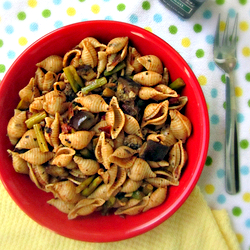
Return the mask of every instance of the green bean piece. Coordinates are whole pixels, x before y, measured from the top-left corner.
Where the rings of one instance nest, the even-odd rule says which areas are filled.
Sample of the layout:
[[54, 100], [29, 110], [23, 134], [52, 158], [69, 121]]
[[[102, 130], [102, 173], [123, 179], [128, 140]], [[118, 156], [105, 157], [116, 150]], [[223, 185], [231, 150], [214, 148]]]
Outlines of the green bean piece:
[[89, 92], [94, 90], [106, 84], [107, 83], [107, 79], [104, 77], [97, 79], [94, 81], [89, 85], [82, 88], [81, 91], [84, 94], [88, 94]]
[[101, 176], [96, 177], [92, 182], [91, 182], [89, 186], [85, 188], [82, 192], [82, 195], [86, 197], [93, 193], [95, 190], [102, 182], [103, 181]]
[[48, 152], [49, 150], [48, 145], [43, 133], [42, 128], [40, 124], [34, 124], [33, 127], [34, 130], [36, 135], [39, 146], [41, 151], [44, 152]]
[[143, 186], [143, 188], [142, 192], [146, 195], [147, 195], [153, 191], [153, 186], [150, 184], [145, 184], [147, 185]]
[[79, 193], [83, 191], [81, 190], [83, 190], [89, 186], [89, 185], [93, 180], [95, 176], [96, 175], [93, 175], [91, 176], [86, 179], [80, 184], [76, 187], [76, 193]]
[[30, 118], [25, 121], [27, 128], [31, 129], [32, 128], [34, 124], [38, 124], [39, 123], [45, 119], [47, 115], [45, 111], [41, 111], [43, 112], [33, 114]]
[[176, 80], [169, 84], [169, 87], [174, 90], [176, 91], [181, 89], [186, 85], [182, 78], [177, 78]]
[[31, 104], [29, 102], [25, 101], [22, 99], [21, 99], [17, 106], [17, 109], [20, 110], [25, 110], [29, 108], [29, 104]]
[[132, 198], [140, 200], [145, 196], [144, 193], [138, 190], [134, 191], [132, 194]]
[[109, 210], [114, 206], [116, 199], [114, 196], [112, 196], [108, 199], [110, 200], [108, 200], [104, 203], [102, 211], [102, 215], [107, 215]]
[[113, 70], [109, 71], [105, 70], [104, 75], [105, 76], [110, 76], [115, 73], [116, 73], [126, 67], [126, 63], [123, 61], [119, 63], [118, 63]]
[[71, 65], [70, 66], [63, 68], [63, 70], [72, 88], [75, 93], [79, 91], [81, 87], [83, 87], [84, 86], [82, 80], [78, 74], [77, 73], [75, 68]]

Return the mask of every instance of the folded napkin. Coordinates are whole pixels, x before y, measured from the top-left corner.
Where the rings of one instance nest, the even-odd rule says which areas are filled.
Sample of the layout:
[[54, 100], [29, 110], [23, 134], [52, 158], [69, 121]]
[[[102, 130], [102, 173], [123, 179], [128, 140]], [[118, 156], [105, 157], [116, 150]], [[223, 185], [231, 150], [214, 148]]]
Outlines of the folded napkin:
[[0, 207], [1, 220], [0, 227], [0, 249], [6, 249], [10, 250], [15, 249], [23, 250], [44, 249], [50, 250], [59, 249], [61, 250], [66, 249], [81, 249], [88, 250], [117, 249], [121, 250], [130, 249], [148, 249], [152, 250], [156, 249], [181, 250], [215, 250], [235, 250], [240, 249], [236, 236], [231, 226], [229, 218], [226, 210], [211, 210], [208, 206], [202, 195], [197, 185], [190, 196], [177, 212], [171, 217], [159, 226], [148, 232], [133, 238], [117, 242], [105, 243], [93, 243], [77, 241], [63, 237], [39, 225], [22, 212], [11, 199], [5, 190], [2, 184], [0, 184], [0, 194], [1, 192]]

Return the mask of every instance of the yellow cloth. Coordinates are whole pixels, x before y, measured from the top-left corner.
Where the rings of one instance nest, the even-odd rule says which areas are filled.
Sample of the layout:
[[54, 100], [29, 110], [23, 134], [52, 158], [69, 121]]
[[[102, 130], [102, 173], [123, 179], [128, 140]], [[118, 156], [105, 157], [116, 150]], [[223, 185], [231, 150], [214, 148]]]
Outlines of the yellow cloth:
[[0, 192], [1, 196], [0, 203], [0, 249], [13, 250], [11, 249], [27, 250], [25, 249], [34, 250], [53, 250], [58, 249], [62, 250], [66, 249], [102, 250], [106, 249], [111, 250], [135, 249], [164, 250], [164, 249], [171, 250], [235, 250], [240, 249], [236, 236], [231, 227], [227, 212], [224, 210], [211, 211], [203, 197], [198, 186], [196, 186], [192, 193], [183, 205], [171, 218], [152, 230], [146, 233], [130, 239], [117, 242], [107, 243], [95, 243], [81, 242], [63, 237], [39, 225], [22, 212], [12, 200], [0, 181]]

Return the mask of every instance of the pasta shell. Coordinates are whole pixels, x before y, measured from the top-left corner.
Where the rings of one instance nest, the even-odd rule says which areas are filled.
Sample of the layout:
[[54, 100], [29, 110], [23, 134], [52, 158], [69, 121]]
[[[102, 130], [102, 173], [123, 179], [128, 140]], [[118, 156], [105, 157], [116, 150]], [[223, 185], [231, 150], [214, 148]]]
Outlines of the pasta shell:
[[169, 180], [166, 178], [158, 177], [154, 177], [156, 178], [147, 178], [144, 180], [153, 186], [157, 188], [165, 188], [171, 184], [170, 180]]
[[31, 130], [26, 131], [22, 137], [16, 145], [15, 148], [20, 149], [25, 149], [38, 148], [39, 146], [38, 144], [36, 135], [34, 129], [29, 129]]
[[68, 215], [68, 219], [74, 219], [78, 216], [85, 216], [90, 214], [94, 212], [97, 208], [102, 206], [105, 202], [105, 200], [98, 198], [85, 198], [87, 199], [83, 199], [77, 203], [75, 207], [72, 209]]
[[99, 163], [97, 161], [90, 159], [85, 159], [83, 158], [78, 156], [74, 156], [74, 161], [78, 166], [82, 173], [86, 175], [93, 175], [97, 173], [100, 167]]
[[125, 114], [125, 118], [124, 131], [125, 132], [130, 135], [136, 135], [142, 138], [143, 138], [143, 137], [140, 126], [138, 122], [134, 117], [127, 114]]
[[82, 97], [78, 97], [74, 99], [75, 102], [80, 103], [83, 107], [87, 108], [87, 110], [93, 113], [106, 112], [108, 111], [108, 105], [103, 98], [99, 95], [95, 94], [91, 94], [91, 95], [84, 96]]
[[124, 143], [125, 135], [123, 129], [118, 135], [116, 138], [116, 139], [113, 140], [114, 145], [114, 149], [118, 149], [117, 148], [124, 145]]
[[142, 185], [143, 181], [134, 181], [130, 179], [127, 179], [123, 185], [122, 186], [121, 192], [130, 193], [134, 192], [135, 191]]
[[26, 161], [32, 164], [39, 165], [41, 165], [53, 158], [54, 154], [53, 152], [43, 152], [39, 149], [41, 148], [33, 148], [22, 154], [19, 154], [20, 157]]
[[105, 70], [108, 59], [107, 60], [107, 55], [105, 51], [99, 51], [98, 54], [98, 58], [97, 73], [97, 78], [99, 78], [102, 72]]
[[138, 73], [133, 76], [133, 81], [134, 81], [144, 86], [154, 86], [158, 84], [162, 81], [162, 75], [153, 71], [144, 71], [139, 73]]
[[156, 177], [156, 175], [151, 169], [148, 163], [144, 160], [140, 158], [137, 158], [135, 162], [130, 170], [128, 174], [129, 178], [135, 181], [139, 181], [145, 179], [143, 178]]
[[170, 126], [166, 126], [168, 127], [163, 127], [161, 131], [161, 133], [165, 136], [164, 140], [164, 144], [168, 146], [170, 146], [174, 145], [177, 141], [177, 140], [174, 135], [170, 129]]
[[103, 132], [102, 131], [98, 140], [98, 142], [95, 149], [95, 155], [98, 162], [103, 164], [106, 169], [109, 169], [110, 167], [111, 161], [110, 163], [109, 156], [113, 153], [113, 149], [111, 145], [107, 142], [106, 143], [105, 137], [105, 133]]
[[103, 128], [107, 127], [108, 125], [106, 121], [107, 120], [101, 120], [101, 121], [97, 123], [94, 127], [91, 128], [91, 131], [94, 131], [96, 136], [100, 136], [100, 132], [101, 133]]
[[106, 50], [106, 53], [109, 54], [113, 54], [119, 52], [121, 50], [127, 45], [128, 41], [128, 37], [117, 37], [113, 39], [108, 43]]
[[47, 71], [51, 71], [55, 73], [59, 73], [62, 70], [63, 66], [63, 58], [57, 55], [52, 55], [46, 58], [42, 61], [36, 64], [36, 66], [45, 69]]
[[67, 214], [73, 209], [75, 205], [71, 203], [66, 202], [59, 199], [52, 199], [48, 201], [47, 202], [47, 203], [55, 207], [60, 211]]
[[181, 140], [180, 140], [176, 143], [175, 143], [169, 153], [169, 157], [168, 162], [169, 160], [169, 165], [168, 170], [172, 172], [173, 177], [178, 180], [180, 176], [182, 168], [183, 168], [187, 160], [187, 155], [186, 151], [183, 146], [183, 144]]
[[142, 120], [141, 127], [144, 127], [149, 124], [156, 125], [160, 125], [164, 124], [167, 119], [168, 113], [169, 100], [165, 100], [164, 102], [158, 103], [151, 103], [145, 108]]
[[75, 154], [75, 150], [71, 148], [65, 147], [61, 147], [63, 148], [59, 148], [56, 153], [54, 158], [52, 159], [50, 163], [59, 167], [65, 167], [72, 161], [73, 157]]
[[11, 141], [11, 138], [15, 138], [17, 139], [21, 138], [26, 131], [27, 131], [27, 127], [25, 123], [26, 117], [26, 111], [23, 111], [15, 110], [14, 115], [9, 121], [7, 127], [7, 134]]
[[83, 46], [84, 42], [88, 41], [87, 42], [91, 43], [91, 45], [95, 48], [100, 48], [102, 50], [106, 49], [106, 45], [99, 42], [96, 38], [92, 37], [87, 37], [85, 38], [80, 42], [79, 47], [81, 48], [85, 47]]
[[29, 173], [29, 169], [26, 161], [19, 157], [19, 154], [15, 152], [10, 151], [12, 150], [7, 150], [7, 151], [12, 157], [12, 163], [14, 170], [18, 173], [24, 174], [28, 174]]
[[133, 71], [134, 73], [138, 73], [142, 71], [143, 67], [141, 63], [139, 63], [137, 59], [141, 57], [141, 56], [138, 52], [134, 47], [129, 47], [128, 49], [128, 53], [126, 63], [126, 75], [132, 75]]
[[125, 145], [133, 149], [137, 149], [141, 147], [143, 143], [142, 139], [139, 137], [135, 135], [129, 135], [125, 137], [124, 141], [124, 145]]
[[46, 172], [50, 175], [54, 177], [58, 177], [63, 178], [68, 177], [69, 173], [68, 172], [65, 168], [56, 166], [57, 165], [48, 165], [50, 166], [46, 166]]
[[31, 113], [35, 113], [41, 111], [43, 111], [44, 97], [45, 96], [39, 96], [41, 97], [34, 98], [33, 102], [29, 105], [29, 110]]
[[82, 63], [86, 65], [90, 65], [93, 68], [97, 66], [97, 60], [98, 62], [97, 53], [94, 47], [91, 43], [87, 41], [83, 41], [82, 43], [83, 47], [82, 56], [81, 54]]
[[68, 181], [63, 181], [52, 184], [49, 184], [45, 186], [46, 191], [51, 192], [52, 192], [55, 198], [58, 198], [65, 202], [72, 203], [77, 203], [82, 198], [80, 194], [78, 193], [76, 193], [76, 187], [72, 182], [67, 180]]
[[35, 98], [41, 95], [40, 94], [40, 93], [37, 87], [36, 88], [35, 79], [36, 78], [32, 77], [29, 82], [24, 88], [19, 91], [19, 95], [20, 99], [24, 100], [25, 101], [31, 103], [34, 99]]
[[164, 68], [163, 71], [162, 84], [168, 85], [169, 84], [169, 80], [170, 76], [169, 78], [169, 72], [167, 68]]
[[156, 207], [160, 205], [166, 200], [167, 194], [167, 188], [157, 188], [150, 196], [149, 200], [146, 206], [144, 207], [143, 212], [147, 211], [152, 208]]
[[160, 168], [169, 166], [169, 163], [167, 161], [163, 160], [161, 161], [156, 161], [158, 162], [154, 161], [147, 161], [151, 168]]
[[63, 67], [67, 67], [67, 66], [71, 65], [76, 68], [79, 66], [79, 61], [81, 57], [81, 50], [77, 49], [72, 49], [74, 50], [71, 50], [64, 55], [63, 60]]
[[177, 99], [176, 102], [175, 101], [172, 105], [170, 102], [169, 109], [175, 109], [179, 111], [185, 106], [188, 101], [188, 97], [186, 96], [181, 96], [177, 98], [175, 99]]
[[137, 59], [147, 70], [156, 72], [160, 74], [164, 73], [163, 72], [163, 66], [161, 61], [157, 56], [153, 55], [148, 55], [140, 57]]
[[40, 67], [38, 67], [35, 73], [35, 82], [38, 88], [38, 89], [42, 91], [43, 89], [43, 85], [45, 73], [43, 71]]
[[43, 86], [42, 87], [42, 91], [46, 92], [50, 91], [53, 87], [53, 85], [56, 81], [56, 74], [53, 72], [52, 71], [48, 71], [44, 76]]
[[114, 139], [117, 137], [123, 128], [125, 123], [125, 116], [123, 112], [120, 108], [116, 97], [114, 96], [113, 96], [110, 102], [108, 110], [106, 114], [105, 118], [109, 126], [110, 124], [111, 128], [111, 138]]
[[95, 133], [92, 131], [78, 131], [76, 132], [71, 134], [67, 134], [61, 133], [59, 136], [59, 138], [62, 144], [67, 147], [71, 147], [77, 150], [83, 149], [84, 148], [88, 145]]
[[49, 183], [49, 175], [46, 173], [45, 168], [44, 166], [32, 164], [28, 164], [29, 170], [29, 174], [30, 178], [35, 184], [38, 188], [44, 190], [46, 185]]
[[64, 93], [60, 91], [54, 90], [49, 92], [44, 96], [44, 98], [43, 109], [49, 114], [54, 116], [57, 112], [60, 114], [62, 114], [68, 109], [69, 103], [66, 102], [66, 97]]
[[170, 129], [175, 137], [179, 140], [181, 140], [184, 142], [185, 142], [187, 138], [191, 135], [192, 127], [190, 120], [185, 116], [182, 114], [177, 110], [169, 110], [169, 114], [171, 118]]

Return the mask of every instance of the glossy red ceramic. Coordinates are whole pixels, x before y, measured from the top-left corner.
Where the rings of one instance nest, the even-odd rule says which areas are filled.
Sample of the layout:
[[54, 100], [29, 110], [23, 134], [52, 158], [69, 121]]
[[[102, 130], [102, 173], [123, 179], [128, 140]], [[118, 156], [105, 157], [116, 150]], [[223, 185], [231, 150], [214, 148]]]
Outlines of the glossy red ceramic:
[[[1, 116], [0, 129], [0, 177], [8, 193], [20, 208], [30, 217], [39, 224], [52, 230], [59, 234], [73, 239], [92, 242], [108, 242], [121, 240], [136, 236], [154, 228], [167, 219], [184, 203], [196, 184], [203, 169], [207, 153], [209, 141], [209, 124], [207, 106], [200, 86], [195, 76], [183, 58], [167, 43], [153, 34], [141, 28], [125, 23], [110, 21], [88, 21], [70, 25], [56, 30], [46, 35], [27, 48], [16, 60], [6, 74], [0, 85], [0, 112]], [[193, 132], [186, 145], [187, 152], [189, 157], [178, 187], [170, 187], [168, 191], [168, 197], [164, 204], [145, 213], [124, 218], [112, 215], [108, 216], [103, 216], [97, 212], [89, 216], [68, 220], [67, 215], [60, 212], [55, 208], [46, 203], [53, 196], [40, 190], [30, 181], [28, 176], [15, 173], [12, 166], [11, 159], [8, 155], [7, 149], [12, 147], [6, 135], [6, 129], [8, 121], [13, 115], [13, 111], [19, 102], [18, 91], [28, 83], [30, 78], [34, 75], [36, 68], [35, 64], [52, 54], [63, 55], [87, 36], [93, 36], [105, 44], [114, 37], [123, 36], [128, 36], [131, 42], [139, 51], [142, 55], [151, 54], [158, 56], [169, 70], [172, 81], [180, 76], [187, 83], [182, 95], [187, 95], [189, 99], [186, 109], [186, 114], [190, 119], [193, 125]]]

